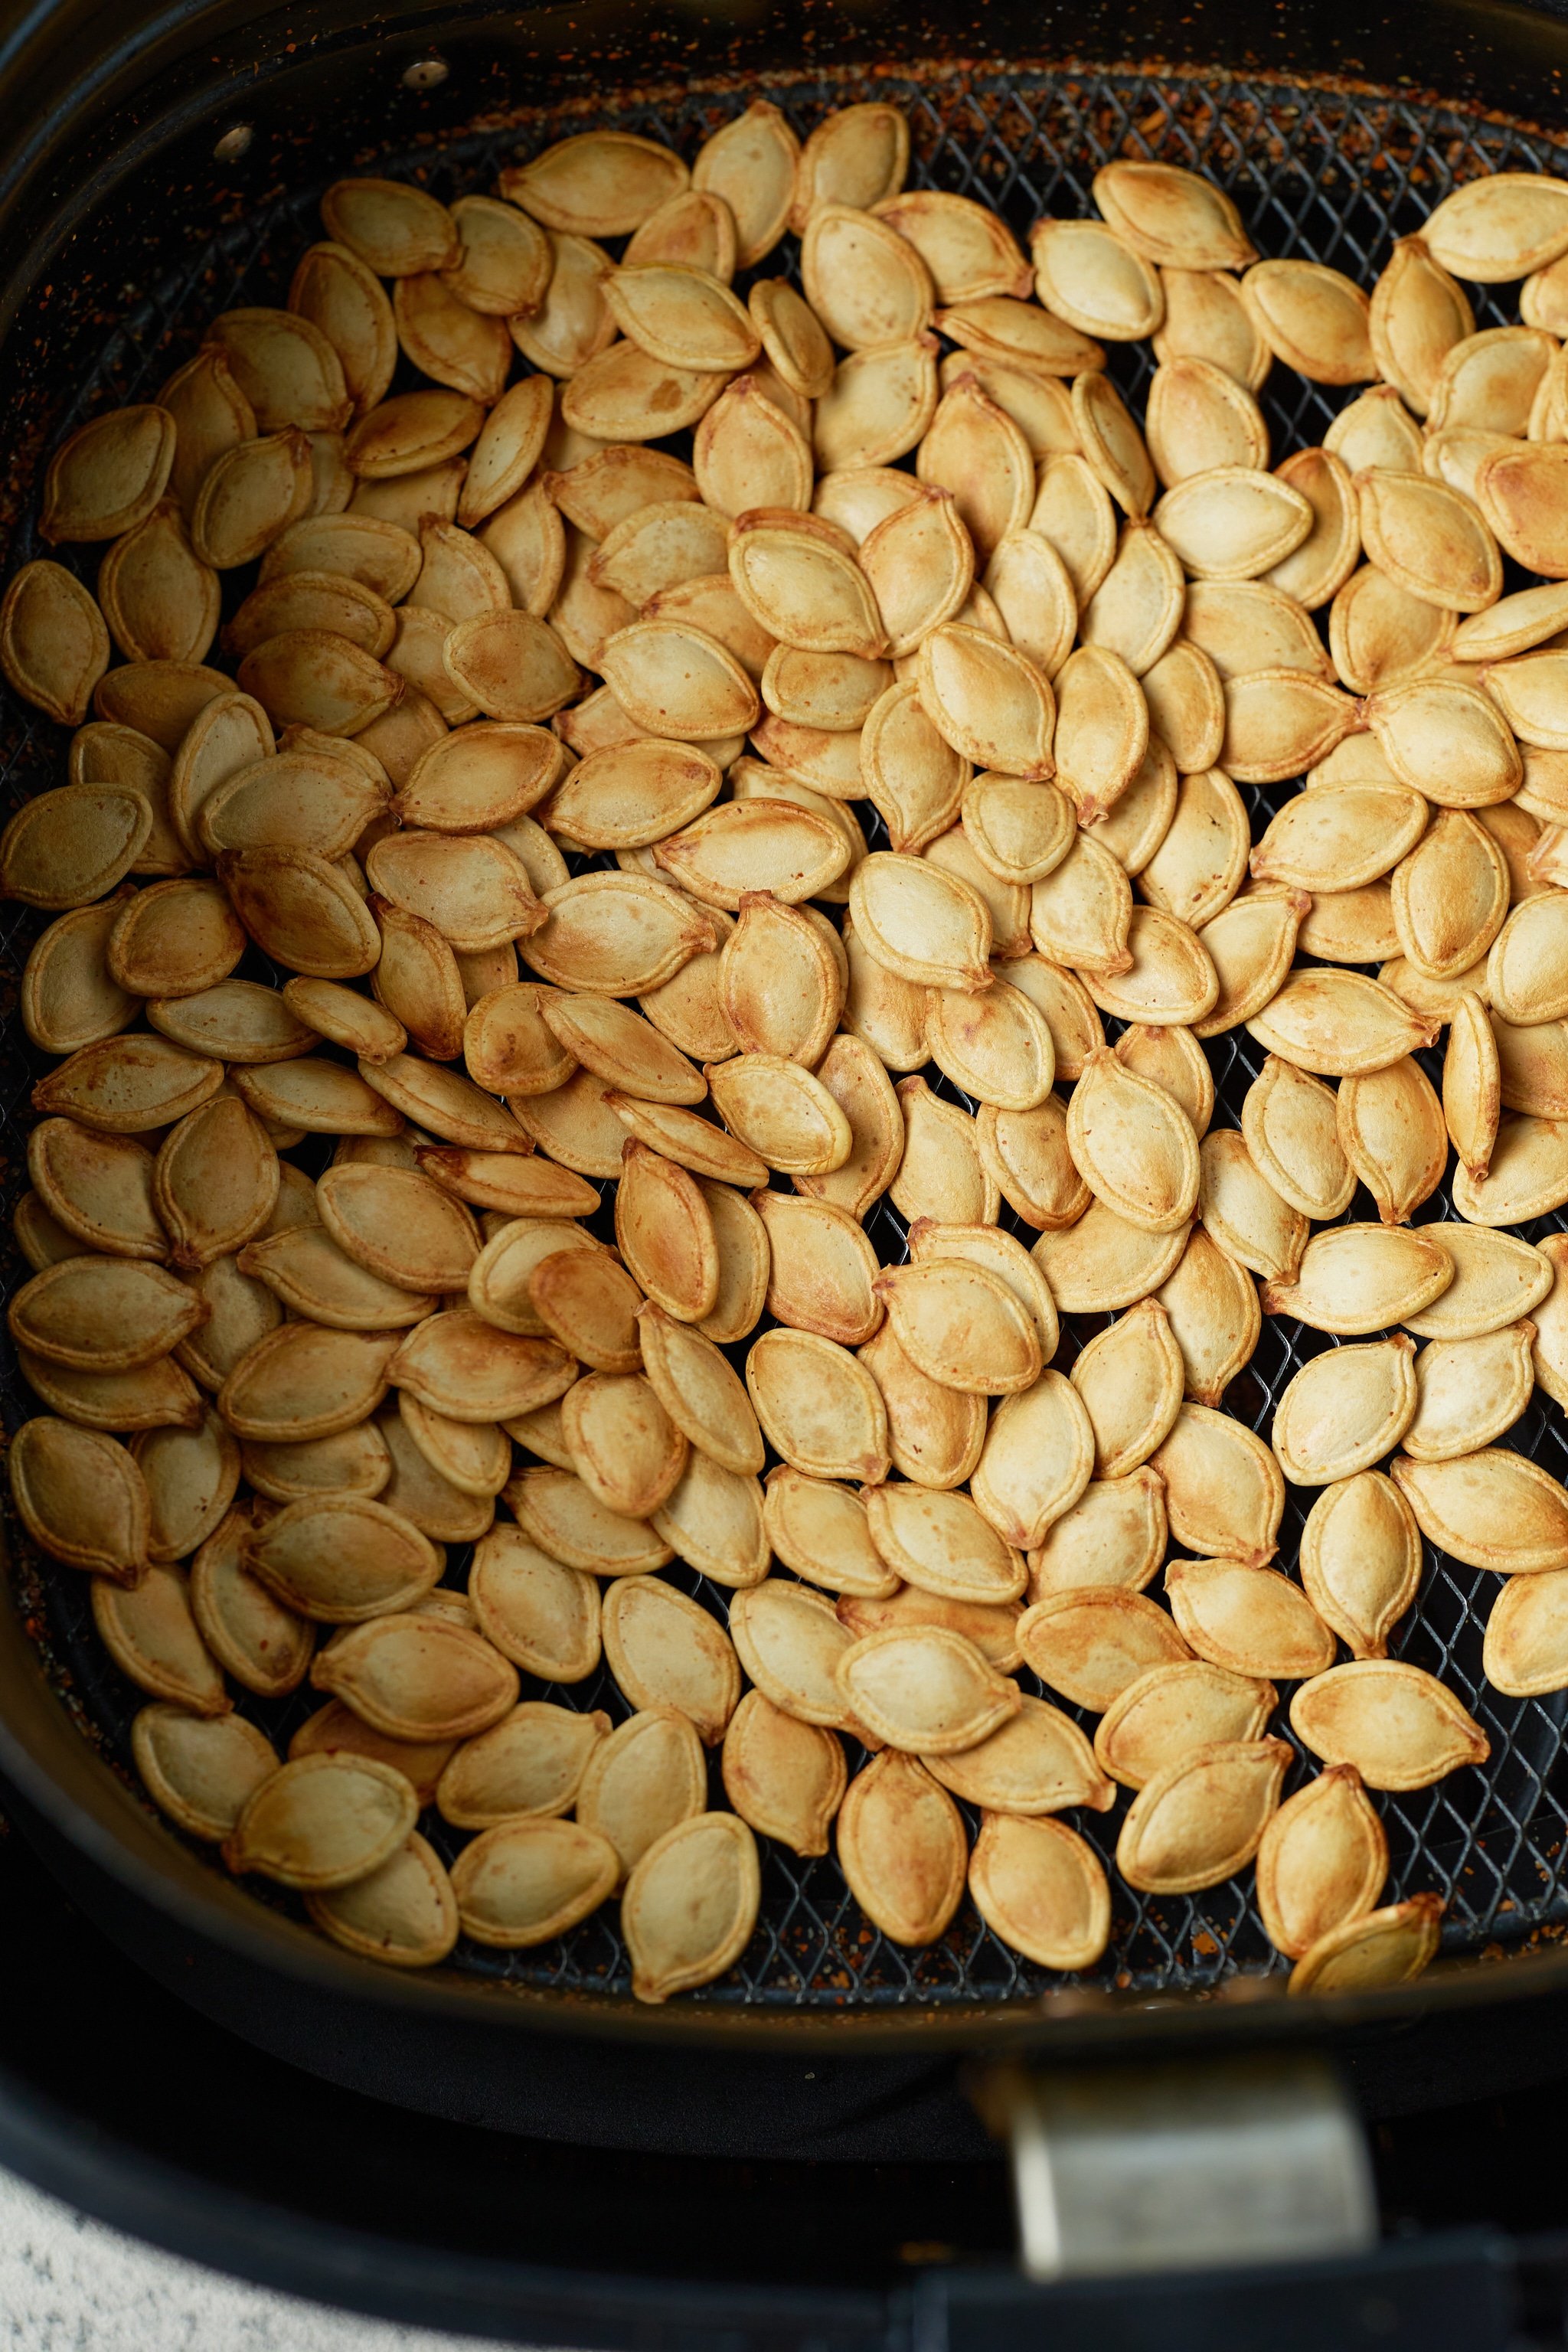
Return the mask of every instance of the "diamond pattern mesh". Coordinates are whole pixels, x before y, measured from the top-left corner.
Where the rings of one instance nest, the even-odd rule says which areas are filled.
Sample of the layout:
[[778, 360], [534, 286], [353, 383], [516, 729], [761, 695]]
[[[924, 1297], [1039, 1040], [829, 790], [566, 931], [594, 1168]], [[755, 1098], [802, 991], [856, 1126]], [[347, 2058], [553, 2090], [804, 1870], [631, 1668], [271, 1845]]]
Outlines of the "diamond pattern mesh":
[[[830, 105], [873, 93], [906, 106], [913, 126], [912, 181], [985, 200], [1023, 236], [1039, 212], [1088, 213], [1092, 172], [1111, 155], [1163, 157], [1207, 173], [1233, 193], [1260, 251], [1330, 261], [1369, 285], [1391, 248], [1454, 184], [1485, 172], [1568, 166], [1568, 152], [1500, 121], [1397, 101], [1268, 83], [1191, 81], [1126, 73], [1069, 74], [1022, 67], [1005, 74], [844, 77], [771, 88], [803, 135]], [[1077, 1983], [1166, 1993], [1279, 1968], [1244, 1878], [1182, 1900], [1138, 1896], [1114, 1875], [1112, 1942], [1101, 1966], [1083, 1979], [1051, 1975], [1007, 1951], [966, 1901], [940, 1943], [918, 1953], [891, 1945], [862, 1916], [831, 1858], [804, 1861], [767, 1841], [758, 1930], [737, 1968], [700, 2002], [877, 2009], [1020, 2000]], [[1388, 1899], [1436, 1886], [1447, 1901], [1447, 1949], [1500, 1953], [1568, 1916], [1563, 1862], [1568, 1790], [1561, 1758], [1566, 1695], [1516, 1702], [1493, 1692], [1481, 1676], [1481, 1631], [1498, 1580], [1427, 1549], [1419, 1598], [1394, 1636], [1394, 1653], [1441, 1676], [1478, 1716], [1492, 1741], [1491, 1761], [1415, 1794], [1379, 1798], [1393, 1854]], [[10, 488], [16, 509], [4, 570], [37, 551], [30, 489], [40, 451], [99, 406], [151, 396], [226, 306], [282, 300], [295, 257], [314, 235], [321, 181], [239, 211], [173, 268], [159, 264], [153, 230], [132, 284], [105, 283], [89, 250], [71, 262], [79, 282], [37, 305], [35, 343], [5, 354], [16, 394]], [[107, 1659], [91, 1629], [84, 1579], [39, 1562], [12, 1524], [12, 1571], [18, 1603], [64, 1701], [114, 1768], [130, 1779], [128, 1728], [141, 1698]], [[460, 1945], [456, 1969], [533, 1988], [624, 1992], [629, 1973], [611, 1906], [558, 1942], [513, 1956]], [[443, 145], [353, 164], [420, 178], [441, 197], [491, 186], [497, 165], [597, 119], [577, 106], [567, 122], [546, 111]], [[63, 777], [64, 736], [0, 689], [0, 784], [5, 811]], [[1267, 1438], [1279, 1393], [1323, 1337], [1267, 1318], [1255, 1357], [1227, 1393], [1227, 1408]], [[712, 89], [617, 109], [612, 119], [687, 152], [753, 92]], [[0, 1163], [7, 1209], [25, 1184], [27, 1096], [41, 1063], [13, 1022], [0, 1060]], [[1277, 456], [1317, 441], [1345, 399], [1277, 367], [1261, 394]], [[1242, 1031], [1212, 1043], [1218, 1126], [1234, 1125], [1263, 1051]], [[1540, 1392], [1504, 1442], [1568, 1475], [1568, 1436], [1560, 1410]], [[14, 1011], [20, 970], [41, 918], [0, 908], [0, 1010]], [[627, 1708], [605, 1672], [570, 1691], [525, 1686], [525, 1695], [625, 1716]], [[241, 1701], [281, 1747], [317, 1697], [304, 1693], [277, 1705]], [[1142, 347], [1115, 349], [1111, 370], [1140, 412], [1152, 363]], [[0, 1409], [9, 1430], [32, 1408], [6, 1346], [0, 1366]], [[904, 1255], [902, 1222], [884, 1201], [867, 1223], [884, 1261]], [[1310, 1494], [1290, 1490], [1278, 1564], [1292, 1569]], [[1077, 1821], [1110, 1864], [1125, 1797], [1112, 1814]], [[1293, 787], [1243, 788], [1258, 834]], [[666, 1573], [723, 1619], [724, 1595], [679, 1565]], [[1490, 289], [1474, 289], [1478, 325], [1510, 323], [1514, 314]], [[1099, 1323], [1068, 1322], [1057, 1363], [1065, 1370]], [[434, 1815], [424, 1825], [445, 1852], [457, 1842]], [[1420, 1217], [1452, 1214], [1446, 1185]], [[467, 1552], [453, 1551], [447, 1581], [466, 1580]], [[225, 588], [229, 609], [251, 582], [230, 574]], [[6, 1239], [8, 1286], [24, 1274]], [[1376, 1216], [1359, 1192], [1347, 1217]], [[964, 1101], [937, 1072], [926, 1073], [940, 1093]], [[873, 846], [886, 835], [863, 805]], [[1310, 1776], [1299, 1758], [1287, 1791]], [[1032, 1238], [1005, 1207], [1002, 1224]]]

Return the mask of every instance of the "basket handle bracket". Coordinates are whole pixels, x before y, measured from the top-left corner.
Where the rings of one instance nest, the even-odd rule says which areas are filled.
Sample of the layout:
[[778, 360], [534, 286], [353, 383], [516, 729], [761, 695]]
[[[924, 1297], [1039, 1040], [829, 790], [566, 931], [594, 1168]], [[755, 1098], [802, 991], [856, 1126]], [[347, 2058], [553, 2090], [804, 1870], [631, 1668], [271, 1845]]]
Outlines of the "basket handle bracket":
[[1365, 2252], [1378, 2239], [1377, 2208], [1363, 2127], [1338, 2074], [1316, 2053], [1260, 2053], [1196, 2063], [1047, 2071], [1008, 2066], [992, 2070], [977, 2087], [977, 2103], [989, 2127], [1010, 2144], [1023, 2271], [1036, 2282], [1319, 2260]]

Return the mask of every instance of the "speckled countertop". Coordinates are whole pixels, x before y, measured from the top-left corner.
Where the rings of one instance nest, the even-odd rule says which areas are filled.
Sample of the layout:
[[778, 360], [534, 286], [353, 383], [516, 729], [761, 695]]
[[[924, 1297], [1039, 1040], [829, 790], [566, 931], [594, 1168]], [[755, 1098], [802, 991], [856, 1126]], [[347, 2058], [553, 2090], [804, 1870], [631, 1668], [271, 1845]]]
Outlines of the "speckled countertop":
[[0, 2172], [0, 2347], [6, 2352], [475, 2352], [476, 2339], [362, 2318], [247, 2284], [142, 2244], [91, 2220], [5, 2172]]

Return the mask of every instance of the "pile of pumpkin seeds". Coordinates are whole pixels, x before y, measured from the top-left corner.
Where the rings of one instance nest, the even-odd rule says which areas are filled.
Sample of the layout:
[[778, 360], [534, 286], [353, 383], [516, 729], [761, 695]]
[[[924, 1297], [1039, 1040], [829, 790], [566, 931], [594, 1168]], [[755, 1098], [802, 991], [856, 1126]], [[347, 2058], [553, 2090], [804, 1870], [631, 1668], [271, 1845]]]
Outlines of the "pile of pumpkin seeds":
[[[37, 1087], [10, 1328], [41, 1409], [9, 1448], [15, 1506], [43, 1550], [89, 1577], [98, 1633], [139, 1690], [135, 1760], [164, 1813], [241, 1871], [297, 1889], [327, 1936], [399, 1966], [549, 1940], [617, 1895], [638, 1996], [658, 2001], [728, 1970], [756, 1923], [760, 1836], [837, 1861], [868, 1918], [907, 1946], [941, 1937], [964, 1890], [1002, 1940], [1046, 1969], [1089, 1969], [1110, 1933], [1106, 1871], [1064, 1812], [1125, 1807], [1115, 1863], [1130, 1887], [1174, 1895], [1257, 1865], [1259, 1910], [1300, 1991], [1405, 1980], [1436, 1948], [1439, 1896], [1382, 1906], [1389, 1852], [1373, 1791], [1420, 1789], [1487, 1757], [1488, 1739], [1452, 1690], [1385, 1651], [1418, 1590], [1422, 1538], [1498, 1577], [1485, 1672], [1508, 1695], [1568, 1685], [1568, 1492], [1499, 1440], [1541, 1385], [1568, 1404], [1568, 1237], [1530, 1245], [1510, 1230], [1568, 1200], [1568, 183], [1507, 173], [1461, 186], [1366, 289], [1317, 263], [1258, 259], [1229, 198], [1185, 170], [1119, 160], [1095, 177], [1096, 219], [1041, 219], [1027, 251], [976, 202], [907, 187], [908, 126], [889, 104], [830, 112], [805, 143], [760, 101], [685, 160], [643, 137], [598, 131], [559, 142], [448, 208], [412, 184], [340, 181], [282, 307], [227, 311], [153, 403], [97, 414], [55, 452], [42, 495], [46, 541], [102, 550], [95, 594], [55, 560], [24, 565], [0, 605], [0, 667], [15, 689], [68, 730], [68, 782], [27, 802], [0, 840], [0, 888], [56, 916], [27, 960], [22, 1018], [57, 1065]], [[1270, 1313], [1343, 1339], [1295, 1375], [1265, 1444], [1223, 1407]], [[1273, 457], [1257, 392], [1276, 365], [1350, 394], [1321, 446]], [[1237, 1130], [1215, 1130], [1207, 1042], [1243, 1025], [1268, 1052]], [[580, 1685], [608, 1663], [629, 1717], [520, 1698], [521, 1675]], [[323, 1696], [281, 1759], [233, 1696]], [[1105, 372], [1106, 345], [1152, 338], [1157, 366], [1141, 423]], [[1521, 325], [1477, 332], [1462, 282], [1521, 281]], [[1283, 1806], [1278, 1684], [1319, 1774]], [[1274, 1563], [1288, 1482], [1315, 1490], [1296, 1577]], [[908, 1230], [907, 1263], [879, 1265], [863, 1220], [885, 1195]], [[1303, 780], [1255, 844], [1240, 786]], [[661, 1573], [677, 1560], [728, 1591], [728, 1624]], [[468, 1839], [449, 1872], [415, 1824], [429, 1805]], [[1058, 1315], [1113, 1318], [1058, 1372]], [[1455, 1148], [1454, 1223], [1414, 1226]], [[474, 1545], [467, 1593], [443, 1583], [447, 1545]], [[1441, 1097], [1412, 1057], [1447, 1033]], [[255, 580], [219, 633], [224, 574]], [[1361, 1182], [1381, 1221], [1339, 1223]], [[613, 1185], [615, 1248], [588, 1226]], [[1544, 583], [1503, 595], [1505, 555]], [[282, 985], [236, 975], [254, 945]]]

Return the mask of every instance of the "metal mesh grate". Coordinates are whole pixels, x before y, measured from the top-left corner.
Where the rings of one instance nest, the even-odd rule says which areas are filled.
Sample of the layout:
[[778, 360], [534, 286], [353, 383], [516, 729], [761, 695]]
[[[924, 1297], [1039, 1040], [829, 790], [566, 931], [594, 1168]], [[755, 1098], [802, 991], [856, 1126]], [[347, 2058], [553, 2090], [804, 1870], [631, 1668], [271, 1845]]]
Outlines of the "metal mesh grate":
[[[1110, 155], [1156, 156], [1203, 170], [1232, 192], [1260, 251], [1331, 261], [1369, 285], [1391, 248], [1456, 182], [1498, 169], [1568, 169], [1568, 151], [1503, 122], [1339, 90], [1023, 68], [961, 79], [938, 72], [802, 81], [768, 89], [804, 134], [830, 105], [871, 93], [904, 104], [912, 121], [914, 182], [982, 198], [1023, 235], [1039, 212], [1087, 213], [1092, 172]], [[698, 1999], [712, 2003], [859, 2007], [997, 2002], [1081, 1982], [1158, 1991], [1205, 1990], [1231, 1974], [1278, 1968], [1244, 1878], [1183, 1900], [1140, 1897], [1111, 1874], [1114, 1928], [1105, 1962], [1085, 1979], [1055, 1977], [1008, 1952], [964, 1902], [946, 1937], [921, 1953], [892, 1946], [862, 1917], [831, 1858], [805, 1862], [766, 1841], [761, 1924], [736, 1969]], [[1419, 1793], [1379, 1799], [1393, 1853], [1389, 1898], [1436, 1886], [1448, 1902], [1446, 1948], [1468, 1953], [1513, 1946], [1568, 1916], [1563, 1877], [1568, 1783], [1561, 1764], [1564, 1698], [1506, 1700], [1482, 1679], [1481, 1626], [1498, 1581], [1427, 1549], [1419, 1599], [1397, 1632], [1393, 1652], [1440, 1675], [1477, 1714], [1492, 1740], [1492, 1760]], [[100, 405], [152, 396], [224, 307], [282, 299], [295, 257], [314, 235], [321, 180], [243, 210], [204, 242], [189, 233], [177, 268], [159, 266], [155, 227], [125, 245], [131, 283], [115, 283], [84, 248], [79, 287], [47, 309], [35, 343], [5, 353], [14, 415], [24, 421], [12, 478], [18, 509], [3, 570], [36, 551], [28, 490], [38, 451]], [[92, 1631], [83, 1579], [39, 1562], [11, 1526], [16, 1596], [66, 1704], [117, 1769], [130, 1775], [128, 1731], [140, 1698], [109, 1661]], [[460, 1945], [456, 1968], [534, 1988], [625, 1991], [629, 1971], [610, 1909], [552, 1946], [513, 1956]], [[374, 168], [417, 177], [442, 197], [491, 185], [498, 164], [596, 119], [574, 107], [569, 123], [542, 109], [524, 121], [382, 160]], [[1229, 1410], [1267, 1438], [1279, 1393], [1323, 1337], [1267, 1318], [1256, 1354], [1226, 1399]], [[0, 779], [6, 807], [62, 779], [64, 736], [0, 690]], [[622, 106], [602, 118], [665, 140], [685, 154], [754, 94], [746, 87]], [[13, 1022], [0, 1054], [0, 1140], [7, 1209], [24, 1185], [28, 1092], [40, 1063]], [[1277, 367], [1261, 394], [1277, 456], [1317, 441], [1344, 399]], [[1234, 1125], [1263, 1051], [1241, 1031], [1212, 1043], [1218, 1126]], [[1541, 1391], [1504, 1442], [1568, 1476], [1568, 1429]], [[0, 1011], [13, 1012], [20, 968], [42, 919], [0, 908]], [[606, 1672], [567, 1691], [531, 1684], [524, 1695], [627, 1713]], [[241, 1703], [281, 1747], [318, 1697], [304, 1693], [280, 1704]], [[1114, 350], [1111, 370], [1140, 412], [1151, 363], [1142, 347]], [[6, 1345], [0, 1365], [0, 1411], [9, 1430], [32, 1409]], [[903, 1256], [902, 1222], [884, 1201], [867, 1222], [883, 1260]], [[1279, 1565], [1292, 1568], [1310, 1494], [1289, 1492]], [[1114, 1813], [1077, 1822], [1110, 1864], [1125, 1796]], [[1258, 834], [1291, 787], [1242, 788]], [[723, 1619], [724, 1595], [679, 1565], [665, 1572]], [[1513, 314], [1490, 289], [1474, 289], [1478, 326], [1511, 322]], [[1102, 1319], [1068, 1322], [1057, 1364], [1066, 1369]], [[7, 1238], [0, 1271], [11, 1287], [22, 1274]], [[457, 1841], [434, 1816], [424, 1826], [448, 1853]], [[465, 1581], [468, 1553], [453, 1552], [447, 1581]], [[1421, 1217], [1451, 1215], [1446, 1185]], [[964, 1101], [937, 1072], [926, 1073], [939, 1093]], [[228, 575], [229, 608], [251, 579]], [[1360, 1192], [1347, 1217], [1376, 1216]], [[862, 803], [873, 846], [886, 835]], [[1004, 1207], [1003, 1225], [1033, 1238]], [[1299, 1759], [1287, 1788], [1309, 1777]]]

